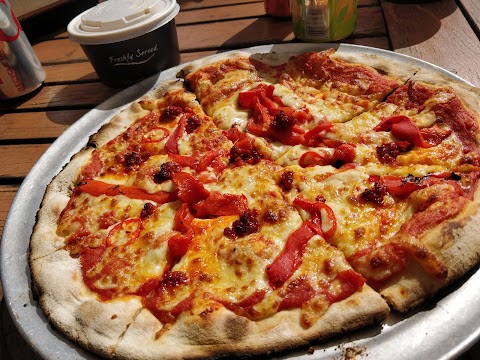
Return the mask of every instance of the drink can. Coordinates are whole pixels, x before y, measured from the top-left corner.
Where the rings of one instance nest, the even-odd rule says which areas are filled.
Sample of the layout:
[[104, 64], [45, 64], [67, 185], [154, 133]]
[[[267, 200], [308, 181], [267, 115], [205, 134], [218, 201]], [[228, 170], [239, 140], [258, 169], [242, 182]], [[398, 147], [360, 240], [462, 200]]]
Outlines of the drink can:
[[26, 94], [40, 87], [45, 79], [46, 75], [41, 65], [26, 36], [12, 10], [7, 0], [0, 0], [0, 100], [4, 100], [18, 97]]
[[291, 11], [290, 7], [289, 0], [264, 0], [264, 4], [265, 12], [273, 17], [286, 18], [290, 17], [291, 15]]
[[353, 33], [356, 25], [357, 13], [357, 0], [291, 0], [291, 6], [293, 29], [295, 37], [301, 41], [314, 42], [325, 42], [336, 41], [345, 38]]

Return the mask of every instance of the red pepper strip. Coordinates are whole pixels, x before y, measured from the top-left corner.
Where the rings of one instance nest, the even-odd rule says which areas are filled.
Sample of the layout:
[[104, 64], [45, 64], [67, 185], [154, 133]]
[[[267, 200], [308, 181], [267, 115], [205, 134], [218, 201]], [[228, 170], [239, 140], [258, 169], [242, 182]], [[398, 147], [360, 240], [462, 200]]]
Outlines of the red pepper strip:
[[231, 141], [235, 144], [237, 142], [244, 139], [246, 136], [246, 134], [242, 131], [237, 128], [237, 127], [233, 127], [231, 128], [223, 131], [223, 134]]
[[339, 272], [336, 276], [334, 280], [339, 280], [341, 284], [340, 291], [334, 294], [330, 292], [327, 298], [330, 303], [334, 303], [343, 300], [356, 292], [364, 285], [366, 281], [364, 277], [351, 269]]
[[[311, 222], [314, 224], [318, 234], [323, 236], [327, 240], [331, 238], [334, 234], [337, 228], [336, 216], [332, 209], [325, 203], [321, 201], [317, 201], [313, 202], [305, 199], [301, 194], [294, 199], [293, 204], [298, 206], [309, 213], [311, 217]], [[322, 215], [326, 215], [328, 222], [322, 221], [322, 217], [325, 219]]]
[[[323, 202], [318, 201], [314, 203], [314, 208], [316, 213], [320, 220], [321, 224], [321, 228], [323, 232], [324, 237], [328, 240], [335, 234], [337, 227], [337, 223], [335, 214], [329, 205]], [[322, 220], [324, 213], [329, 221], [327, 222]]]
[[295, 125], [289, 128], [279, 129], [269, 128], [269, 136], [279, 141], [284, 144], [293, 146], [301, 144], [304, 140], [303, 134], [306, 132], [299, 126]]
[[[144, 141], [148, 143], [159, 142], [163, 140], [169, 136], [169, 130], [163, 127], [155, 127], [146, 133]], [[161, 132], [160, 134], [158, 133]]]
[[[259, 96], [260, 103], [265, 107], [266, 107], [270, 114], [270, 115], [274, 115], [280, 111], [279, 106], [276, 102], [271, 99], [272, 95], [269, 96], [264, 92], [261, 92]], [[273, 86], [272, 88], [272, 93], [273, 95]]]
[[182, 167], [189, 167], [193, 169], [195, 165], [199, 160], [197, 156], [180, 155], [176, 153], [169, 153], [168, 156], [176, 163]]
[[259, 98], [254, 100], [255, 104], [253, 111], [252, 121], [251, 124], [259, 126], [263, 131], [265, 136], [269, 135], [268, 134], [268, 130], [273, 119], [273, 115], [271, 115], [267, 107], [266, 107], [260, 102]]
[[189, 205], [192, 205], [206, 199], [210, 194], [208, 190], [204, 188], [203, 184], [197, 179], [193, 175], [183, 172], [179, 172], [172, 175], [172, 180], [178, 188], [178, 198], [185, 202]]
[[161, 323], [164, 324], [174, 323], [181, 314], [185, 311], [189, 310], [193, 307], [194, 293], [192, 292], [189, 296], [182, 300], [170, 310], [163, 310], [156, 308], [154, 301], [148, 301], [145, 306], [151, 311], [154, 316], [158, 318]]
[[247, 91], [239, 93], [239, 103], [242, 107], [247, 108], [252, 108], [254, 105], [254, 99], [260, 97], [260, 94], [263, 93], [269, 97], [272, 97], [274, 89], [274, 86], [272, 85], [263, 84], [259, 84], [257, 88]]
[[303, 304], [311, 299], [315, 295], [315, 291], [308, 281], [308, 280], [302, 277], [298, 277], [300, 278], [294, 280], [288, 285], [287, 289], [287, 293], [281, 302], [278, 308], [278, 311], [295, 308], [301, 308]]
[[174, 131], [168, 139], [165, 144], [165, 148], [168, 154], [169, 153], [173, 153], [177, 154], [179, 153], [178, 146], [178, 142], [179, 140], [182, 136], [185, 130], [187, 119], [187, 115], [183, 113], [175, 130]]
[[102, 196], [100, 195], [114, 196], [123, 195], [131, 199], [148, 200], [161, 204], [176, 201], [178, 198], [176, 192], [169, 192], [161, 191], [154, 193], [148, 193], [147, 191], [135, 187], [120, 185], [109, 184], [101, 181], [90, 179], [83, 179], [77, 186], [76, 191], [80, 193], [87, 193], [93, 196]]
[[333, 156], [333, 163], [335, 163], [339, 162], [343, 164], [352, 163], [354, 162], [356, 155], [355, 146], [353, 145], [344, 143], [339, 146], [335, 148]]
[[190, 229], [192, 221], [193, 221], [194, 217], [186, 203], [182, 203], [179, 209], [176, 211], [174, 219], [175, 228], [174, 229], [179, 231], [183, 233], [187, 232]]
[[[304, 124], [307, 122], [311, 122], [313, 119], [313, 117], [306, 108], [297, 109], [285, 106], [284, 106], [279, 109], [283, 111], [289, 116], [293, 116], [295, 118], [296, 122], [300, 124]], [[275, 101], [282, 102], [279, 98]]]
[[392, 136], [400, 140], [408, 141], [412, 143], [416, 146], [426, 148], [433, 146], [427, 142], [423, 139], [422, 135], [419, 129], [411, 119], [406, 116], [400, 115], [398, 116], [391, 116], [382, 120], [378, 125], [374, 127], [374, 131], [390, 131]]
[[263, 300], [266, 294], [266, 290], [262, 289], [256, 290], [250, 295], [236, 303], [231, 302], [221, 299], [217, 299], [218, 303], [219, 302], [228, 309], [234, 312], [235, 314], [248, 317], [248, 311]]
[[303, 135], [305, 131], [297, 125], [283, 129], [276, 129], [271, 127], [272, 121], [277, 113], [284, 111], [285, 113], [294, 117], [297, 122], [304, 123], [310, 119], [306, 110], [297, 110], [283, 105], [280, 98], [273, 97], [274, 86], [270, 85], [269, 86], [261, 85], [253, 90], [239, 94], [239, 101], [240, 105], [253, 111], [252, 115], [249, 119], [247, 126], [247, 130], [252, 134], [263, 137], [271, 137], [287, 145], [297, 145], [303, 142]]
[[187, 252], [189, 248], [193, 238], [194, 233], [191, 228], [186, 234], [177, 234], [171, 237], [168, 241], [168, 245], [170, 254], [174, 260], [179, 259], [184, 256]]
[[[123, 221], [114, 226], [109, 232], [107, 236], [106, 241], [107, 246], [113, 246], [122, 245], [126, 246], [134, 242], [138, 237], [142, 228], [141, 224], [141, 220], [136, 218], [132, 218]], [[126, 236], [127, 240], [122, 243], [122, 241]]]
[[269, 280], [269, 285], [274, 289], [281, 287], [293, 274], [297, 268], [301, 265], [304, 252], [307, 244], [311, 237], [315, 236], [315, 233], [307, 222], [304, 222], [300, 227], [291, 234], [288, 238], [284, 248], [271, 264], [266, 267], [266, 274]]
[[381, 182], [386, 186], [387, 190], [392, 196], [403, 197], [409, 196], [413, 192], [439, 183], [448, 184], [453, 187], [456, 194], [460, 196], [465, 196], [465, 191], [456, 181], [448, 179], [452, 173], [450, 172], [443, 172], [441, 173], [436, 173], [420, 178], [414, 178], [410, 179], [409, 177], [404, 178], [397, 176], [389, 175], [382, 177]]
[[244, 213], [248, 208], [248, 203], [247, 198], [243, 195], [227, 194], [213, 193], [204, 200], [194, 205], [197, 217], [204, 218], [211, 216], [217, 216], [240, 215]]
[[332, 159], [330, 155], [322, 154], [317, 153], [312, 151], [308, 151], [303, 154], [302, 155], [299, 160], [299, 166], [303, 167], [304, 168], [306, 167], [319, 165], [322, 166], [328, 165], [332, 163]]
[[428, 186], [420, 181], [408, 181], [408, 178], [403, 178], [398, 176], [388, 175], [381, 178], [382, 183], [386, 186], [387, 190], [392, 196], [397, 197], [406, 197], [415, 191], [416, 191], [424, 188]]
[[463, 188], [459, 185], [459, 183], [449, 178], [452, 176], [452, 172], [446, 171], [445, 172], [439, 173], [430, 174], [428, 177], [421, 179], [423, 185], [424, 184], [428, 187], [438, 183], [445, 183], [450, 185], [454, 188], [454, 192], [460, 196], [464, 196], [465, 192]]
[[199, 161], [195, 168], [196, 172], [201, 172], [205, 170], [210, 166], [216, 170], [222, 170], [225, 166], [224, 162], [220, 158], [223, 156], [227, 156], [228, 152], [226, 149], [215, 149], [199, 155]]
[[325, 131], [329, 131], [333, 126], [333, 124], [328, 122], [323, 122], [325, 123], [321, 123], [306, 133], [304, 135], [304, 140], [303, 145], [308, 146], [319, 146], [324, 141], [323, 136], [321, 133]]
[[193, 155], [182, 155], [171, 153], [167, 154], [174, 162], [183, 167], [190, 167], [198, 173], [204, 171], [210, 166], [215, 170], [222, 171], [226, 165], [220, 157], [229, 155], [227, 149], [216, 149], [203, 153], [197, 153]]

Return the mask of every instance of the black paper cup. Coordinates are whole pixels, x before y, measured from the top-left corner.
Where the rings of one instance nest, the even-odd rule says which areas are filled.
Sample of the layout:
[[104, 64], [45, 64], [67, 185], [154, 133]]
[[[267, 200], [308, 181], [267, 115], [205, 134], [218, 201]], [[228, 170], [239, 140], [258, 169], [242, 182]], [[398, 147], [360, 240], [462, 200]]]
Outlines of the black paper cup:
[[[115, 11], [119, 3], [126, 2], [122, 0], [111, 0], [100, 4], [73, 19], [68, 28], [71, 39], [80, 44], [100, 79], [105, 85], [116, 88], [122, 88], [127, 87], [144, 79], [159, 73], [163, 70], [180, 64], [180, 55], [175, 22], [175, 17], [179, 10], [178, 5], [172, 0], [152, 0], [152, 2], [162, 2], [164, 13], [159, 16], [147, 19], [149, 21], [146, 26], [141, 21], [129, 26], [124, 17], [126, 10], [116, 18], [111, 14], [111, 10], [107, 8], [108, 19], [102, 18], [97, 21], [98, 11], [91, 11], [100, 6], [114, 6]], [[141, 9], [133, 9], [129, 12], [143, 16]], [[107, 29], [102, 29], [103, 25]]]

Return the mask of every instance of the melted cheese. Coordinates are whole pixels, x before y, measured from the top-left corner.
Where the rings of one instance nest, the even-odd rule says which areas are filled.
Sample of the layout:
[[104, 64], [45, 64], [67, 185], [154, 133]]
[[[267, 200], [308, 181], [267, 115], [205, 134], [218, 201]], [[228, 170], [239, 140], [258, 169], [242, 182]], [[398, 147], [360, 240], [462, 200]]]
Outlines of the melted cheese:
[[[306, 198], [313, 201], [319, 196], [325, 199], [325, 203], [333, 210], [337, 224], [337, 231], [328, 241], [343, 252], [347, 257], [378, 242], [386, 241], [398, 231], [403, 222], [411, 216], [411, 211], [407, 211], [406, 203], [395, 201], [387, 194], [384, 199], [384, 205], [373, 204], [361, 200], [361, 193], [372, 186], [369, 180], [369, 174], [385, 175], [390, 173], [390, 169], [375, 167], [370, 170], [363, 168], [356, 168], [343, 171], [328, 167], [311, 167], [303, 169], [294, 166], [285, 168], [295, 172], [293, 189], [286, 194], [288, 201], [293, 204], [294, 199], [301, 194]], [[310, 214], [303, 210], [299, 210], [304, 219], [310, 219]]]
[[[99, 271], [103, 274], [94, 284], [100, 289], [117, 289], [118, 292], [128, 292], [132, 293], [136, 291], [145, 283], [151, 279], [160, 279], [164, 272], [167, 264], [168, 240], [175, 233], [171, 230], [173, 227], [173, 219], [176, 210], [175, 206], [167, 205], [163, 205], [151, 216], [141, 222], [141, 232], [133, 242], [125, 244], [115, 244], [107, 248], [106, 252], [95, 268], [86, 275], [93, 276]], [[118, 272], [110, 273], [103, 273], [103, 270], [115, 263], [116, 260], [123, 263]]]

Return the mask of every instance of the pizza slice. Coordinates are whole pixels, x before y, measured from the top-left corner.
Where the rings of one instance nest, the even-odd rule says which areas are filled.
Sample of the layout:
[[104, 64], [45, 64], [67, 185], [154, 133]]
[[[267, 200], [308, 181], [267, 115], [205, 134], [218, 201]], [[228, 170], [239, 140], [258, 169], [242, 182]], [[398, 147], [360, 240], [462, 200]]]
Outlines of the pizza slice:
[[374, 56], [365, 56], [361, 54], [347, 54], [331, 49], [318, 52], [312, 52], [294, 55], [288, 60], [279, 80], [285, 98], [284, 102], [297, 103], [305, 103], [314, 119], [310, 129], [322, 122], [326, 121], [335, 123], [348, 121], [355, 116], [371, 109], [397, 88], [405, 83], [418, 69], [406, 66], [397, 67], [394, 62], [388, 63], [381, 59]]
[[283, 164], [295, 163], [303, 166], [311, 164], [326, 165], [333, 165], [338, 161], [336, 153], [350, 149], [351, 162], [358, 164], [380, 163], [401, 166], [416, 164], [440, 165], [451, 169], [466, 163], [478, 166], [478, 116], [458, 95], [451, 86], [435, 86], [413, 79], [395, 91], [384, 102], [344, 123], [323, 123], [305, 134], [303, 144], [308, 146], [291, 148], [278, 161]]
[[[326, 240], [342, 252], [352, 267], [367, 279], [367, 283], [382, 294], [393, 308], [400, 311], [406, 311], [427, 298], [449, 283], [478, 260], [478, 254], [474, 252], [464, 259], [451, 263], [452, 249], [478, 245], [476, 238], [472, 238], [469, 219], [477, 213], [477, 206], [472, 196], [477, 189], [478, 173], [467, 166], [454, 171], [434, 165], [396, 167], [372, 164], [364, 166], [347, 164], [337, 169], [332, 166], [310, 166], [303, 168], [297, 165], [288, 166], [278, 173], [277, 182], [282, 188], [287, 201], [298, 208], [304, 220], [314, 221], [322, 231]], [[453, 228], [458, 232], [455, 236]]]
[[185, 80], [186, 87], [195, 94], [205, 112], [210, 116], [218, 127], [225, 130], [235, 126], [243, 130], [246, 126], [248, 118], [247, 110], [238, 107], [238, 97], [240, 92], [247, 91], [260, 85], [263, 86], [275, 84], [284, 65], [284, 59], [276, 54], [253, 54], [245, 52], [237, 51], [227, 55], [222, 54], [197, 62], [182, 69], [179, 75]]

